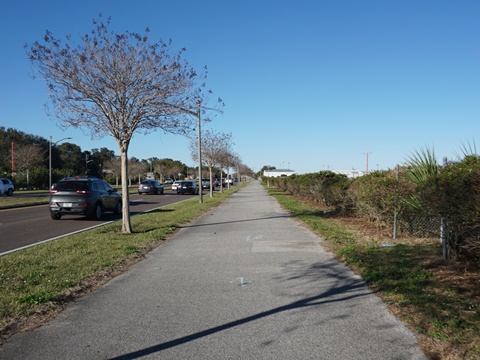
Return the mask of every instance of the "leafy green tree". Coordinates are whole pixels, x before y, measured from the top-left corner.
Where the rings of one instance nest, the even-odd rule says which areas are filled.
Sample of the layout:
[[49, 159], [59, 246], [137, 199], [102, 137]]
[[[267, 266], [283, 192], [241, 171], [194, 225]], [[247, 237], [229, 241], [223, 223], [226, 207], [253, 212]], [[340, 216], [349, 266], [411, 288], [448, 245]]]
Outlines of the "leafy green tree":
[[[85, 170], [85, 158], [81, 148], [77, 145], [69, 142], [65, 142], [58, 145], [52, 146], [52, 169], [58, 168], [61, 169], [68, 169], [71, 176], [84, 174]], [[54, 161], [57, 154], [60, 162]], [[54, 182], [60, 179], [52, 179]]]

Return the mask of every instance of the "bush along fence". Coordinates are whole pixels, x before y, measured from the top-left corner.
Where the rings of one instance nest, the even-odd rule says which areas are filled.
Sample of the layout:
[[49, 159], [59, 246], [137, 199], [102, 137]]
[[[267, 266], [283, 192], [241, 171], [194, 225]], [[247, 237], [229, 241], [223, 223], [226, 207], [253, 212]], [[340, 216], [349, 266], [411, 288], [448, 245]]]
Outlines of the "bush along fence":
[[429, 151], [415, 155], [405, 166], [386, 171], [375, 171], [361, 177], [350, 179], [345, 176], [329, 171], [278, 178], [267, 178], [270, 184], [290, 193], [294, 196], [330, 209], [335, 213], [345, 216], [353, 216], [375, 223], [382, 235], [395, 238], [404, 236], [425, 237], [435, 237], [441, 240], [444, 246], [444, 257], [453, 257], [460, 260], [480, 260], [480, 155], [466, 155], [461, 161], [438, 165]]

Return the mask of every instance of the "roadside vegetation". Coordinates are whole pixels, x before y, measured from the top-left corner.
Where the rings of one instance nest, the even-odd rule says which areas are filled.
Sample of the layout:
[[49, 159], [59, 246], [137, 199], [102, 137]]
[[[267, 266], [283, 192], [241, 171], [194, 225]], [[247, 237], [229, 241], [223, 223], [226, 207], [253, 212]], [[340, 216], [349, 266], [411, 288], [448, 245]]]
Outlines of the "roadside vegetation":
[[[410, 326], [418, 335], [418, 341], [425, 353], [433, 359], [480, 359], [480, 268], [477, 262], [480, 258], [478, 230], [480, 207], [479, 195], [480, 183], [480, 157], [470, 154], [460, 161], [438, 166], [431, 151], [419, 151], [412, 156], [410, 164], [395, 171], [375, 172], [360, 178], [352, 179], [330, 172], [264, 179], [269, 192], [295, 217], [318, 234], [324, 239], [324, 246], [364, 278], [374, 292], [385, 301], [391, 312]], [[449, 244], [446, 259], [439, 241], [439, 232], [433, 235], [430, 231], [417, 231], [414, 225], [406, 220], [413, 214], [413, 219], [434, 218], [439, 226], [441, 217], [448, 226], [445, 230]], [[393, 239], [392, 232], [394, 213], [398, 218], [397, 236]]]
[[34, 327], [44, 322], [74, 299], [99, 287], [115, 276], [126, 270], [130, 265], [142, 259], [149, 251], [158, 246], [183, 225], [221, 203], [226, 198], [238, 190], [241, 186], [236, 186], [222, 193], [216, 192], [214, 198], [206, 197], [201, 205], [196, 197], [146, 214], [131, 217], [136, 231], [131, 234], [122, 234], [120, 221], [98, 228], [39, 245], [0, 257], [0, 331], [2, 342], [15, 332]]
[[47, 204], [49, 200], [49, 196], [26, 197], [19, 197], [14, 195], [10, 197], [2, 196], [0, 198], [0, 209], [5, 208], [38, 205]]

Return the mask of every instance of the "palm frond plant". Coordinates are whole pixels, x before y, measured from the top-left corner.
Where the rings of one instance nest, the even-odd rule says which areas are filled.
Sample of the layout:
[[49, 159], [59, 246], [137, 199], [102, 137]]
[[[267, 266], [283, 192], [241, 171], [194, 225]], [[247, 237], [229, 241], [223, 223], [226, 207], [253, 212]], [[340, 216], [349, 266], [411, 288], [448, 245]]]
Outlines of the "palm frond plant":
[[435, 155], [434, 150], [427, 147], [425, 147], [413, 151], [413, 152], [407, 159], [406, 164], [408, 168], [408, 172], [407, 173], [411, 181], [418, 185], [419, 184], [423, 183], [432, 177], [438, 175], [441, 168], [436, 159]]
[[461, 155], [457, 153], [455, 154], [459, 160], [465, 157], [472, 156], [478, 156], [478, 152], [476, 146], [476, 144], [474, 140], [471, 141], [473, 142], [467, 141], [466, 145], [465, 143], [461, 145], [460, 149], [462, 154]]
[[432, 214], [437, 212], [435, 199], [436, 187], [435, 182], [441, 170], [441, 166], [437, 162], [434, 150], [428, 147], [423, 147], [412, 152], [405, 163], [407, 169], [406, 174], [407, 179], [411, 182], [415, 189], [414, 191], [405, 202], [410, 211], [414, 213]]

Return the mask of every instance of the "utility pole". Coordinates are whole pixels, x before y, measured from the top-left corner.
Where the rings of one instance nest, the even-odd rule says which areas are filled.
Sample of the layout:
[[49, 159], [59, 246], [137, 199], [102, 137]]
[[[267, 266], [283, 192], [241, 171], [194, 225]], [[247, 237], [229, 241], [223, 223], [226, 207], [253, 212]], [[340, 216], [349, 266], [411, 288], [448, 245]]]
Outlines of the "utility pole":
[[370, 173], [369, 172], [369, 167], [368, 162], [369, 154], [373, 154], [370, 152], [368, 152], [363, 154], [367, 155], [366, 156], [366, 174]]
[[14, 143], [12, 140], [11, 147], [11, 160], [12, 172], [12, 176], [13, 178], [15, 174], [14, 155]]
[[201, 102], [199, 99], [197, 103], [198, 107], [198, 113], [197, 111], [198, 120], [198, 159], [199, 177], [199, 181], [198, 186], [200, 187], [199, 192], [199, 203], [203, 203], [202, 174], [202, 167], [201, 146]]

